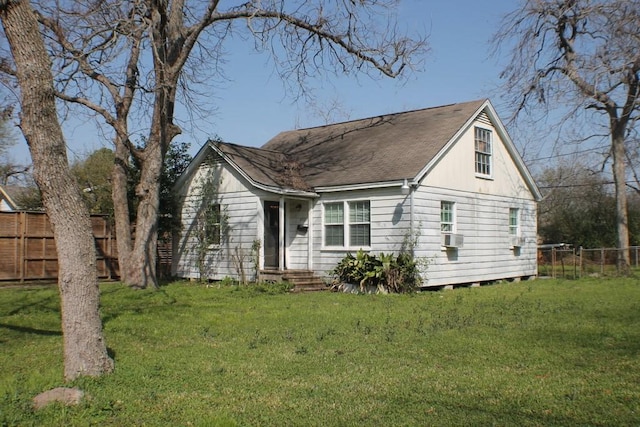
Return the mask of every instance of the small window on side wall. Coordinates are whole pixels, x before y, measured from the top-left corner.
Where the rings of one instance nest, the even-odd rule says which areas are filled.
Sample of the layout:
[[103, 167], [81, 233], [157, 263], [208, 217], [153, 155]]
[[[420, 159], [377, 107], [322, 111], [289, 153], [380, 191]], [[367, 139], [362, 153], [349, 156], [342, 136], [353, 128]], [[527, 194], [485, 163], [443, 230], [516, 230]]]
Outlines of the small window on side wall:
[[213, 245], [220, 245], [221, 241], [221, 213], [220, 204], [210, 204], [206, 209], [205, 216], [205, 234], [208, 244]]
[[514, 237], [519, 236], [520, 233], [519, 228], [519, 209], [517, 208], [510, 208], [509, 211], [509, 232], [510, 236]]
[[446, 233], [455, 233], [455, 206], [454, 202], [445, 201], [441, 201], [441, 232]]

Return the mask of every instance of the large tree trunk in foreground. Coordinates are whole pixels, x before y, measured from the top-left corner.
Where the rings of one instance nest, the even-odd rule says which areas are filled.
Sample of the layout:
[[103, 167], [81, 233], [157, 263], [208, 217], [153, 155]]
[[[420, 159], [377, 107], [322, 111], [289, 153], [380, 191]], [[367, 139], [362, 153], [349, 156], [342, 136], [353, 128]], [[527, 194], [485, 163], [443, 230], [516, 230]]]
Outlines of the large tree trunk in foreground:
[[113, 370], [113, 360], [108, 356], [99, 313], [99, 290], [97, 278], [95, 246], [88, 211], [69, 171], [65, 142], [57, 116], [51, 70], [51, 66], [35, 16], [27, 0], [0, 1], [0, 16], [15, 61], [17, 78], [21, 91], [21, 128], [29, 146], [34, 167], [34, 178], [41, 191], [44, 205], [53, 229], [59, 260], [59, 283], [64, 351], [64, 376], [68, 381], [83, 375], [96, 376]]

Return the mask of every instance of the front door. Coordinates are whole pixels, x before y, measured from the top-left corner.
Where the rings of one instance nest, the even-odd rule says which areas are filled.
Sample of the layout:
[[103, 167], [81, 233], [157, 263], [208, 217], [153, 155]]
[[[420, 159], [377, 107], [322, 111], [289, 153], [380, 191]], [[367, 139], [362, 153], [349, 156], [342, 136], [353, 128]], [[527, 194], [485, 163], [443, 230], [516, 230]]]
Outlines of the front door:
[[279, 269], [279, 264], [279, 202], [265, 201], [264, 204], [264, 267]]

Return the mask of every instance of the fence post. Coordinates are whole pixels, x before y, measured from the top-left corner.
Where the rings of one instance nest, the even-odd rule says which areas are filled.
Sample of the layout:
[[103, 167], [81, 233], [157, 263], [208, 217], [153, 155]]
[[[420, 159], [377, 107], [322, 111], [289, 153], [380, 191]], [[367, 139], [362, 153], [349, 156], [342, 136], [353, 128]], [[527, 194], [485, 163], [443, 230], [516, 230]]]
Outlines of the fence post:
[[578, 278], [582, 278], [583, 264], [582, 251], [583, 249], [581, 245], [578, 249], [579, 263], [579, 273]]
[[23, 283], [25, 279], [25, 274], [26, 252], [26, 232], [27, 234], [26, 225], [26, 212], [22, 211], [19, 213], [20, 229], [20, 256], [19, 279], [20, 283]]
[[605, 257], [605, 252], [604, 248], [601, 248], [601, 259], [600, 263], [601, 269], [601, 276], [604, 276]]
[[552, 249], [551, 265], [552, 263], [552, 278], [556, 278], [555, 264], [556, 258], [556, 249], [554, 246]]

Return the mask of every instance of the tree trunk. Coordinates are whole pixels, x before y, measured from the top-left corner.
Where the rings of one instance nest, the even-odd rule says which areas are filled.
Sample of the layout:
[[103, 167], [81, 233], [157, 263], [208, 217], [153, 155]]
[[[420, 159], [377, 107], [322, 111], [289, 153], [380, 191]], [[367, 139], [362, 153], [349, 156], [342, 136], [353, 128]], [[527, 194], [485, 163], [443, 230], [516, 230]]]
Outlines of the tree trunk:
[[114, 215], [120, 280], [124, 283], [130, 283], [130, 279], [128, 274], [129, 268], [129, 261], [132, 255], [133, 246], [131, 230], [130, 212], [128, 202], [128, 185], [129, 161], [130, 153], [123, 141], [116, 139], [115, 144], [115, 161], [112, 176], [112, 194], [114, 210]]
[[617, 229], [617, 264], [618, 272], [622, 274], [629, 274], [630, 270], [629, 237], [629, 230], [626, 183], [626, 163], [624, 132], [625, 126], [620, 125], [619, 121], [612, 119], [611, 133], [612, 137], [612, 149], [613, 165], [612, 165], [615, 187], [616, 207]]
[[161, 175], [166, 153], [173, 138], [180, 133], [180, 129], [172, 123], [176, 90], [176, 78], [168, 77], [166, 71], [157, 71], [158, 80], [166, 83], [156, 83], [161, 88], [156, 97], [150, 133], [140, 159], [140, 176], [135, 193], [139, 201], [136, 217], [136, 223], [134, 240], [130, 254], [126, 259], [119, 255], [121, 275], [129, 286], [136, 288], [158, 287], [157, 265], [158, 222], [160, 183]]
[[29, 145], [34, 168], [34, 178], [41, 191], [44, 205], [52, 225], [59, 261], [58, 281], [61, 300], [61, 311], [64, 352], [64, 377], [71, 381], [81, 375], [98, 376], [113, 370], [113, 360], [108, 356], [99, 313], [99, 290], [97, 278], [95, 246], [88, 211], [83, 202], [78, 189], [69, 171], [65, 142], [57, 116], [50, 62], [35, 16], [27, 0], [13, 1], [0, 1], [0, 17], [16, 64], [17, 78], [21, 91], [21, 129]]
[[128, 261], [127, 270], [128, 284], [134, 287], [145, 288], [151, 286], [157, 288], [158, 284], [156, 262], [157, 264], [157, 230], [159, 203], [159, 190], [160, 172], [162, 168], [163, 157], [158, 153], [159, 147], [150, 139], [147, 143], [141, 167], [140, 180], [136, 187], [136, 195], [139, 200], [136, 219], [135, 238], [132, 254]]

